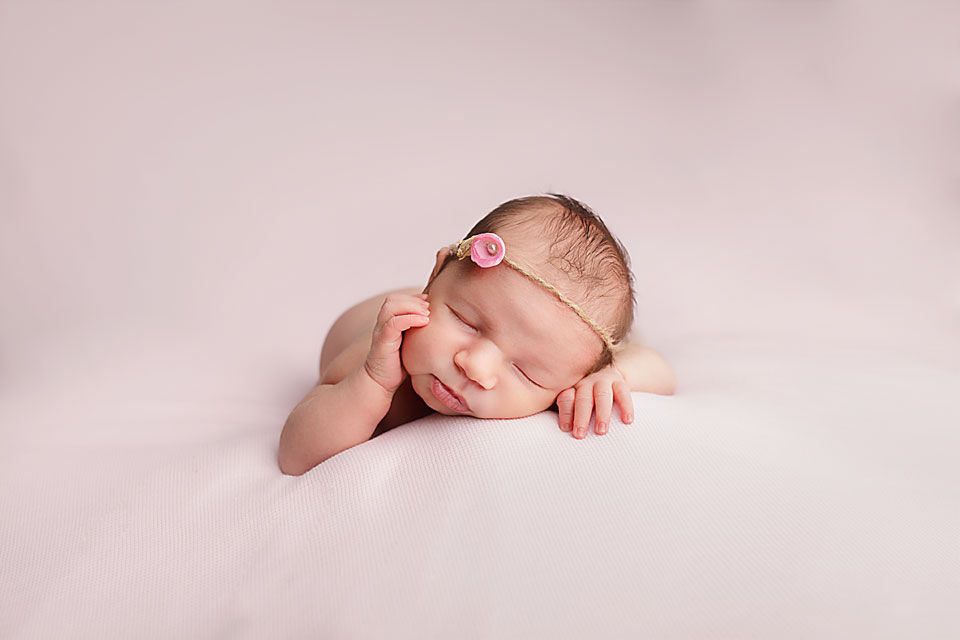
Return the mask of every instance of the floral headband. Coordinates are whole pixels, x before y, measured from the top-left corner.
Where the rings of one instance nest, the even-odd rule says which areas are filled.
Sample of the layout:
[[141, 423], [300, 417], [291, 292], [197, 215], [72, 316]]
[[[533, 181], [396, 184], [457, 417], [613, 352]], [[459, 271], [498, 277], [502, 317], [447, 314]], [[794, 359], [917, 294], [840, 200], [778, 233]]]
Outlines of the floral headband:
[[612, 350], [614, 343], [608, 332], [596, 323], [575, 303], [569, 299], [553, 286], [505, 256], [505, 244], [501, 237], [494, 233], [480, 233], [448, 246], [458, 260], [463, 260], [469, 255], [472, 261], [482, 268], [494, 267], [502, 262], [545, 288], [552, 293], [561, 301], [573, 309], [581, 319], [591, 327], [599, 336], [607, 349]]

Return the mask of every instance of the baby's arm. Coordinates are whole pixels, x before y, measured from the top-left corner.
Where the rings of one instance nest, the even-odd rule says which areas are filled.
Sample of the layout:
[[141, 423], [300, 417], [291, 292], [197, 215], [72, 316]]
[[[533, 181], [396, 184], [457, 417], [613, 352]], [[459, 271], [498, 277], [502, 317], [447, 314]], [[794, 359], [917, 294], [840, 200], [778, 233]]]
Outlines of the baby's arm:
[[614, 352], [614, 365], [620, 372], [632, 391], [648, 392], [663, 395], [672, 395], [676, 388], [676, 378], [670, 366], [661, 355], [649, 347], [629, 343]]
[[415, 326], [425, 326], [428, 322], [429, 306], [423, 295], [390, 294], [382, 305], [373, 334], [369, 352], [363, 365], [339, 380], [330, 380], [330, 372], [339, 369], [336, 359], [327, 369], [324, 379], [294, 408], [284, 425], [279, 444], [278, 459], [282, 473], [299, 476], [337, 453], [368, 440], [390, 408], [394, 394], [405, 378], [399, 354], [403, 331]]
[[392, 397], [361, 368], [353, 372], [337, 384], [319, 384], [307, 394], [288, 417], [281, 434], [278, 455], [279, 464], [282, 472], [288, 475], [301, 475], [326, 459], [346, 449], [366, 441], [371, 437], [378, 423], [389, 410]]
[[615, 350], [613, 364], [584, 378], [574, 386], [561, 392], [557, 398], [559, 426], [564, 431], [572, 431], [575, 438], [584, 438], [595, 406], [596, 410], [596, 420], [595, 431], [599, 436], [607, 432], [614, 402], [619, 405], [623, 423], [631, 423], [633, 418], [633, 402], [629, 392], [638, 391], [667, 395], [672, 395], [676, 387], [676, 379], [672, 370], [663, 357], [651, 348], [629, 343]]

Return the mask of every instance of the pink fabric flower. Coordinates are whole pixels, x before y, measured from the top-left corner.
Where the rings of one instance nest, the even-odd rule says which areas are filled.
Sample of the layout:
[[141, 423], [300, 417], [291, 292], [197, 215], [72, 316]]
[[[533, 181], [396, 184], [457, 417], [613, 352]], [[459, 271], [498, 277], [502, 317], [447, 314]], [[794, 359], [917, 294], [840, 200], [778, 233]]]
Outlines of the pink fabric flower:
[[503, 241], [497, 234], [491, 233], [484, 233], [474, 236], [471, 247], [471, 260], [481, 267], [486, 268], [498, 265], [505, 258], [505, 246]]

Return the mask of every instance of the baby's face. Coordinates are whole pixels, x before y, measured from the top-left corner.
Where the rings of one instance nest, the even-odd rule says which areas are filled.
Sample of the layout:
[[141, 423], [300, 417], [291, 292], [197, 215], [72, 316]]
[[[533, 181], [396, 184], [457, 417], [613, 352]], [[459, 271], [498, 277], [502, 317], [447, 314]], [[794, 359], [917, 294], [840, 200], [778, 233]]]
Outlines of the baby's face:
[[602, 350], [602, 341], [575, 313], [552, 294], [505, 264], [483, 270], [467, 260], [461, 264], [450, 263], [433, 281], [429, 288], [430, 318], [427, 326], [406, 330], [402, 347], [402, 361], [416, 393], [435, 411], [449, 415], [470, 415], [482, 418], [513, 418], [526, 416], [548, 409], [561, 391], [574, 385], [589, 371]]

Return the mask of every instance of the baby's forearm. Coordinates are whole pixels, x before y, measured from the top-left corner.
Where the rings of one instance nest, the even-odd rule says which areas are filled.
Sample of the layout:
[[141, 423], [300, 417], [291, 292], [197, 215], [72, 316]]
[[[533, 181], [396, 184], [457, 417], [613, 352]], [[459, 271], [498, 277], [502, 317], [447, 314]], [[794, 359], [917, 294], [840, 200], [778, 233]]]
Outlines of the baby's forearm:
[[289, 475], [301, 475], [323, 461], [347, 449], [370, 439], [378, 424], [390, 409], [392, 396], [367, 374], [363, 366], [336, 384], [321, 384], [316, 387], [294, 408], [284, 425], [279, 444], [278, 459], [282, 472]]
[[614, 353], [614, 364], [630, 387], [631, 391], [638, 391], [666, 395], [670, 395], [674, 393], [676, 386], [676, 378], [670, 366], [662, 356], [651, 348], [635, 344], [626, 344]]

